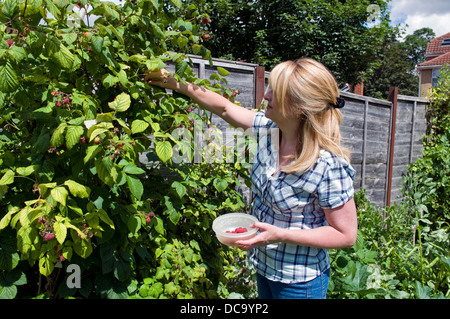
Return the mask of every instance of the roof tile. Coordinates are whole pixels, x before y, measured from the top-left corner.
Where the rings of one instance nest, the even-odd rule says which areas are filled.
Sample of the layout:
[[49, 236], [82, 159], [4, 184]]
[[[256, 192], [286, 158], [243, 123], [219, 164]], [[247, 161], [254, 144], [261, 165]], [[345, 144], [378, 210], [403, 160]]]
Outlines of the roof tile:
[[450, 38], [450, 32], [445, 34], [430, 41], [427, 46], [426, 53], [427, 57], [429, 55], [443, 54], [444, 53], [450, 52], [450, 46], [442, 46], [441, 44], [443, 39]]
[[428, 66], [443, 65], [447, 63], [450, 63], [450, 49], [449, 52], [448, 52], [425, 62], [418, 64], [419, 67]]

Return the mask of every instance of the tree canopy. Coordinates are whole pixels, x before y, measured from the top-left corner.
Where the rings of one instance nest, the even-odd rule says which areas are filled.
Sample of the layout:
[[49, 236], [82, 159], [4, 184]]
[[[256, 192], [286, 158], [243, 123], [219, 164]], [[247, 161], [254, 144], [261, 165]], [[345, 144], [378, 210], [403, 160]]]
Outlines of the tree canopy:
[[365, 86], [365, 94], [374, 97], [387, 99], [390, 86], [395, 86], [399, 87], [399, 93], [404, 95], [417, 96], [418, 90], [419, 79], [415, 72], [415, 66], [420, 63], [425, 61], [425, 53], [428, 42], [436, 36], [431, 28], [423, 28], [415, 31], [411, 35], [407, 35], [403, 41], [398, 41], [400, 29], [387, 35], [380, 54], [377, 59], [379, 62], [371, 74], [367, 74], [364, 78]]
[[340, 83], [355, 84], [362, 73], [372, 69], [378, 53], [382, 47], [384, 37], [392, 28], [389, 23], [388, 1], [380, 0], [327, 0], [285, 0], [277, 1], [259, 0], [253, 1], [229, 0], [218, 0], [210, 2], [202, 0], [193, 0], [210, 18], [210, 38], [207, 44], [213, 56], [244, 60], [262, 65], [269, 69], [281, 61], [303, 57], [311, 57], [323, 63], [333, 72]]

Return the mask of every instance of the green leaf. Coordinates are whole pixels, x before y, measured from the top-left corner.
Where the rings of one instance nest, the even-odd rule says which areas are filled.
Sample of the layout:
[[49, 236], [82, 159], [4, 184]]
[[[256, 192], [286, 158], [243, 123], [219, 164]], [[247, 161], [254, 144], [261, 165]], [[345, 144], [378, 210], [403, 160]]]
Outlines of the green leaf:
[[138, 232], [142, 225], [141, 218], [138, 216], [133, 214], [133, 215], [130, 216], [127, 222], [127, 226], [129, 231], [135, 236], [139, 233]]
[[77, 236], [72, 236], [72, 239], [74, 239], [74, 244], [73, 248], [75, 252], [76, 253], [81, 257], [85, 259], [86, 258], [92, 253], [93, 249], [92, 245], [90, 241], [81, 239]]
[[97, 153], [103, 149], [99, 146], [101, 145], [91, 145], [93, 146], [89, 146], [86, 152], [86, 156], [84, 158], [84, 162], [85, 164], [91, 160], [93, 158], [94, 158]]
[[128, 78], [126, 72], [123, 70], [122, 70], [117, 74], [118, 76], [118, 78], [122, 86], [126, 87], [128, 83]]
[[172, 146], [170, 142], [168, 141], [163, 141], [161, 142], [156, 142], [155, 148], [157, 156], [164, 162], [166, 162], [171, 159], [172, 153]]
[[104, 40], [102, 37], [98, 36], [93, 36], [91, 39], [92, 46], [93, 50], [97, 53], [101, 53], [102, 51]]
[[112, 187], [117, 179], [118, 175], [118, 173], [109, 156], [105, 156], [107, 157], [97, 159], [95, 163], [97, 174], [102, 181], [107, 185], [111, 187]]
[[114, 263], [114, 277], [120, 281], [123, 281], [129, 278], [131, 274], [132, 270], [131, 263], [126, 261], [122, 260], [122, 258], [117, 258]]
[[103, 78], [102, 82], [105, 87], [105, 88], [109, 88], [115, 85], [119, 80], [119, 78], [110, 74], [106, 74], [108, 75], [103, 76]]
[[6, 63], [4, 63], [0, 64], [0, 91], [5, 93], [9, 93], [13, 92], [18, 89], [19, 85], [19, 78], [17, 74], [10, 61], [6, 61]]
[[39, 272], [43, 275], [47, 277], [52, 273], [54, 268], [54, 263], [46, 256], [48, 255], [44, 255], [44, 257], [41, 257], [39, 260]]
[[53, 3], [55, 1], [53, 0], [45, 0], [46, 6], [47, 8], [54, 17], [58, 17], [61, 13], [57, 6]]
[[221, 67], [217, 67], [217, 69], [218, 73], [222, 76], [227, 76], [231, 73], [225, 69]]
[[181, 77], [183, 77], [186, 70], [188, 66], [188, 63], [185, 61], [180, 61], [176, 63], [175, 68], [176, 72], [175, 73]]
[[54, 59], [57, 64], [61, 67], [66, 69], [70, 69], [73, 65], [74, 61], [74, 56], [67, 47], [63, 44], [57, 38], [53, 36], [49, 36], [45, 44], [46, 51], [49, 56]]
[[175, 189], [179, 197], [182, 198], [186, 193], [186, 187], [179, 182], [176, 181], [171, 184], [172, 188], [176, 188]]
[[134, 120], [131, 125], [131, 130], [132, 134], [134, 134], [138, 133], [143, 132], [149, 127], [149, 123], [146, 122], [142, 120]]
[[62, 223], [58, 221], [55, 221], [53, 224], [53, 228], [55, 232], [55, 236], [57, 240], [60, 244], [63, 244], [67, 235], [67, 230], [66, 226]]
[[89, 187], [83, 185], [76, 182], [72, 180], [66, 180], [64, 183], [64, 185], [68, 186], [70, 193], [74, 196], [82, 198], [88, 198], [90, 194], [91, 190]]
[[144, 190], [142, 182], [137, 178], [136, 177], [127, 175], [126, 178], [128, 187], [129, 187], [131, 193], [140, 201], [143, 194], [143, 190]]
[[74, 146], [79, 143], [80, 137], [83, 135], [84, 131], [83, 127], [79, 126], [70, 126], [67, 128], [66, 137], [66, 145], [68, 149], [70, 149]]
[[13, 171], [12, 170], [8, 170], [3, 176], [0, 180], [0, 185], [8, 185], [13, 183], [14, 181], [14, 177], [15, 175]]
[[5, 0], [5, 1], [2, 8], [2, 12], [8, 19], [9, 20], [13, 20], [15, 17], [19, 12], [19, 1], [17, 0]]
[[67, 123], [63, 122], [56, 128], [50, 140], [50, 145], [54, 147], [58, 147], [64, 144], [64, 133], [66, 126], [67, 128]]
[[146, 171], [142, 169], [133, 164], [128, 164], [123, 168], [123, 172], [129, 174], [144, 174], [145, 172]]
[[171, 209], [169, 213], [169, 218], [171, 222], [175, 225], [177, 225], [181, 217], [181, 215], [177, 210], [173, 209]]
[[66, 206], [66, 201], [68, 194], [68, 192], [66, 188], [62, 187], [57, 187], [51, 190], [51, 192], [52, 198], [61, 204], [61, 205]]
[[97, 212], [97, 213], [101, 220], [111, 227], [113, 229], [115, 229], [113, 221], [110, 218], [107, 213], [104, 209], [99, 209]]
[[127, 110], [130, 106], [131, 105], [131, 101], [130, 96], [126, 93], [122, 93], [116, 97], [113, 102], [108, 103], [109, 107], [117, 112], [123, 112]]
[[175, 7], [180, 8], [182, 7], [182, 3], [181, 0], [170, 0], [170, 4], [171, 2]]
[[39, 166], [37, 165], [31, 165], [27, 167], [20, 167], [16, 169], [17, 174], [21, 175], [22, 176], [28, 176], [35, 172], [37, 170]]
[[228, 182], [226, 180], [219, 178], [215, 178], [213, 182], [213, 184], [217, 191], [220, 192], [224, 191], [227, 187], [228, 186]]
[[20, 212], [19, 215], [19, 219], [22, 226], [25, 227], [29, 226], [34, 220], [40, 216], [42, 212], [40, 209], [34, 208], [34, 209], [29, 206], [25, 206]]
[[0, 221], [0, 230], [1, 230], [7, 227], [11, 219], [12, 215], [18, 212], [18, 208], [16, 206], [15, 208], [9, 211], [8, 212], [8, 213], [4, 215], [2, 219]]
[[164, 235], [165, 232], [163, 220], [158, 216], [157, 216], [154, 218], [155, 222], [155, 230], [159, 233], [163, 235]]
[[165, 39], [165, 35], [163, 31], [161, 29], [155, 22], [151, 21], [150, 20], [150, 25], [151, 25], [154, 31], [154, 33], [157, 37], [161, 39]]

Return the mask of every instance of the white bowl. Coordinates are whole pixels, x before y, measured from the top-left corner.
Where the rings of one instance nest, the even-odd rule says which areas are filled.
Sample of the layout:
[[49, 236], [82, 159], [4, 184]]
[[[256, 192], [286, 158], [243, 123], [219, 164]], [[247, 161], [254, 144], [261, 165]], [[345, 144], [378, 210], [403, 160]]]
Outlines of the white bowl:
[[[256, 236], [258, 229], [256, 228], [250, 228], [250, 225], [258, 221], [254, 216], [244, 213], [227, 213], [216, 218], [213, 222], [212, 227], [219, 241], [224, 244], [230, 246], [236, 246], [235, 242], [239, 240], [246, 240]], [[227, 231], [233, 231], [239, 227], [246, 228], [248, 232], [240, 233], [227, 233]]]

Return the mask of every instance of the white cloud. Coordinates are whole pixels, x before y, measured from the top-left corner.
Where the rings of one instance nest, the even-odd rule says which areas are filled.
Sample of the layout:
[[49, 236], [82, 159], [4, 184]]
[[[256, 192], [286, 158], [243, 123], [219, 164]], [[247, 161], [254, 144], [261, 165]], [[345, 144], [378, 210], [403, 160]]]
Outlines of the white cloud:
[[390, 3], [391, 11], [391, 19], [394, 24], [399, 24], [406, 30], [406, 34], [412, 34], [415, 30], [427, 27], [431, 28], [437, 36], [450, 32], [450, 2], [447, 0], [430, 0], [426, 1], [422, 0], [392, 0]]
[[410, 34], [416, 30], [424, 27], [428, 27], [432, 28], [436, 35], [436, 36], [440, 36], [449, 32], [450, 32], [450, 23], [449, 25], [450, 17], [450, 12], [444, 15], [440, 14], [433, 14], [425, 16], [418, 15], [410, 16], [405, 21], [408, 25], [407, 30], [407, 34]]

